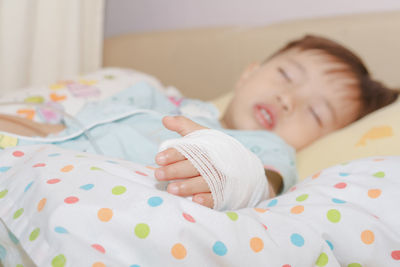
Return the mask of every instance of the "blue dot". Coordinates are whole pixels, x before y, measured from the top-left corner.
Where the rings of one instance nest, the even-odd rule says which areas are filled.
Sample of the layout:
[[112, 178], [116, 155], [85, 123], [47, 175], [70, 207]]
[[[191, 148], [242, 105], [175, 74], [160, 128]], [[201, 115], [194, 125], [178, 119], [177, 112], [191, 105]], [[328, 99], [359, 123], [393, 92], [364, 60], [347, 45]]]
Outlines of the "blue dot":
[[148, 199], [148, 204], [153, 207], [155, 207], [161, 205], [163, 202], [162, 198], [155, 196], [157, 197], [152, 197]]
[[[107, 160], [106, 162], [114, 164], [120, 164], [118, 162], [110, 160]], [[134, 264], [133, 266], [135, 266]], [[138, 265], [137, 264], [137, 266], [138, 266]]]
[[333, 245], [330, 241], [326, 240], [326, 241], [332, 251], [334, 249]]
[[16, 245], [20, 242], [19, 241], [12, 232], [9, 231], [8, 234], [11, 241]]
[[140, 267], [140, 265], [135, 264], [130, 266], [128, 267]]
[[68, 232], [65, 228], [61, 227], [57, 226], [59, 227], [56, 227], [54, 228], [55, 232], [62, 234], [67, 234]]
[[220, 256], [224, 256], [227, 252], [227, 249], [224, 243], [220, 241], [219, 241], [215, 242], [215, 243], [213, 247], [213, 252], [218, 255]]
[[49, 154], [48, 157], [56, 157], [62, 154], [58, 153], [51, 153], [53, 154]]
[[89, 190], [93, 188], [94, 186], [94, 184], [85, 184], [87, 185], [82, 185], [80, 188], [84, 190]]
[[276, 199], [274, 199], [270, 201], [267, 206], [269, 207], [273, 207], [274, 206], [278, 203], [278, 200]]
[[304, 238], [299, 234], [295, 233], [293, 234], [292, 234], [290, 238], [293, 245], [300, 247], [302, 247], [304, 244]]
[[0, 246], [0, 260], [4, 260], [6, 256], [7, 252], [5, 248], [1, 245]]
[[33, 181], [27, 185], [24, 190], [24, 192], [27, 192], [34, 182]]
[[11, 167], [7, 166], [2, 166], [4, 167], [0, 167], [0, 172], [4, 172], [3, 173], [9, 170]]
[[344, 176], [348, 176], [351, 174], [347, 173], [340, 172], [339, 175], [339, 176], [346, 177]]
[[331, 200], [335, 203], [340, 204], [346, 203], [346, 201], [339, 199], [334, 198]]

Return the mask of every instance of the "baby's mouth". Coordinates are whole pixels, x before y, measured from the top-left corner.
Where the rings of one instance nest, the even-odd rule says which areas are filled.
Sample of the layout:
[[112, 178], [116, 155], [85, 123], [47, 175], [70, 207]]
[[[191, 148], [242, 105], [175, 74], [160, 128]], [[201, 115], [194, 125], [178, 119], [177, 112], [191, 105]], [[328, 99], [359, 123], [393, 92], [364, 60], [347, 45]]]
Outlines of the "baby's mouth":
[[266, 105], [262, 104], [256, 104], [254, 107], [254, 114], [257, 121], [262, 127], [268, 130], [272, 130], [274, 128], [275, 124], [275, 118], [273, 113]]

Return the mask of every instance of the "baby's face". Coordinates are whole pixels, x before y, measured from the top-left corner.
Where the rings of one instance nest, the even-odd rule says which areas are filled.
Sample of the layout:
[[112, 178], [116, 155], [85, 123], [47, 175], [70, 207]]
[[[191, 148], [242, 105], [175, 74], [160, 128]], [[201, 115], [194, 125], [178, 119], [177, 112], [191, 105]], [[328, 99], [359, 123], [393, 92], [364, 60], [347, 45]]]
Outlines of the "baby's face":
[[345, 65], [336, 61], [322, 52], [316, 50], [300, 51], [295, 48], [271, 58], [268, 62], [260, 65], [256, 64], [249, 67], [243, 74], [237, 84], [235, 94], [221, 122], [226, 128], [248, 130], [268, 130], [277, 134], [296, 149], [301, 149], [319, 138], [356, 120], [360, 107], [359, 97], [360, 93], [356, 86], [356, 80], [349, 75]]

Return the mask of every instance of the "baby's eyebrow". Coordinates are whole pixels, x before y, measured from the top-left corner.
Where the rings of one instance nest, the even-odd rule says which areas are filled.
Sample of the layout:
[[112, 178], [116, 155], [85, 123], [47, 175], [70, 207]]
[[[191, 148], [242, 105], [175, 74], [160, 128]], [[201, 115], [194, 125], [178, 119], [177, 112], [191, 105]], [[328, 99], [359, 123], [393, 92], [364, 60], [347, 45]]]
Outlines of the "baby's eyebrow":
[[306, 70], [304, 66], [297, 61], [293, 59], [289, 59], [288, 62], [289, 62], [297, 68], [304, 74], [306, 73]]

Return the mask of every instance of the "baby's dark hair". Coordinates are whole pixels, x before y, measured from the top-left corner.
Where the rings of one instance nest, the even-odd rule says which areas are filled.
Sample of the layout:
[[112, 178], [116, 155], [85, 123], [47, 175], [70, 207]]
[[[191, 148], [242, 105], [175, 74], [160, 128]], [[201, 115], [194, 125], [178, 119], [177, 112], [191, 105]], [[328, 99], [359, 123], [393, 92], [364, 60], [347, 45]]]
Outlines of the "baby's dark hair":
[[391, 89], [387, 87], [382, 83], [373, 79], [365, 65], [357, 55], [348, 49], [336, 42], [323, 37], [312, 35], [307, 35], [302, 38], [292, 41], [275, 53], [273, 56], [284, 52], [290, 49], [296, 48], [302, 51], [311, 50], [319, 50], [329, 56], [331, 56], [348, 67], [350, 72], [354, 75], [361, 93], [360, 99], [361, 103], [361, 107], [358, 118], [359, 119], [376, 110], [392, 103], [396, 100], [400, 92], [397, 90]]

